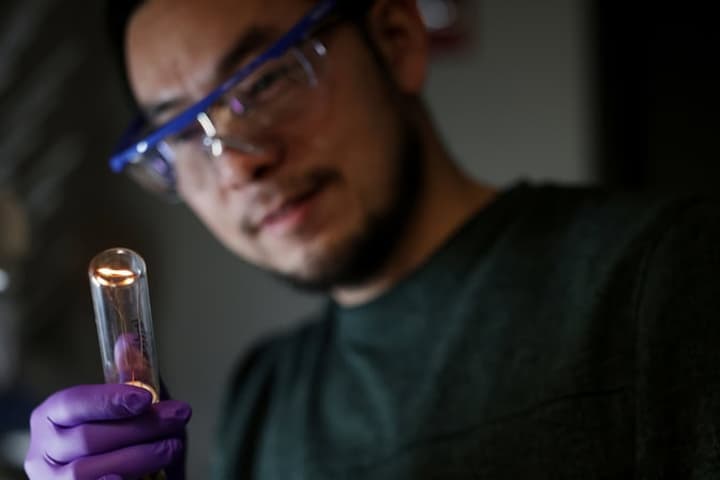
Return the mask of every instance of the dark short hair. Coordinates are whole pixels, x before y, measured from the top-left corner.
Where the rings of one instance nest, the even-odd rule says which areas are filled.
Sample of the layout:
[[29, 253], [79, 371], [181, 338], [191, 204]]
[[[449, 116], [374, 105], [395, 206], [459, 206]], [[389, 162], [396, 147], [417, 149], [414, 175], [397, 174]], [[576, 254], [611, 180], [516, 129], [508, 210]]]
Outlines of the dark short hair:
[[[134, 11], [146, 0], [106, 0], [106, 9], [107, 25], [112, 49], [121, 72], [125, 72], [124, 54], [125, 56], [125, 35], [128, 22]], [[363, 15], [375, 0], [338, 0], [338, 6], [344, 14], [354, 18]]]

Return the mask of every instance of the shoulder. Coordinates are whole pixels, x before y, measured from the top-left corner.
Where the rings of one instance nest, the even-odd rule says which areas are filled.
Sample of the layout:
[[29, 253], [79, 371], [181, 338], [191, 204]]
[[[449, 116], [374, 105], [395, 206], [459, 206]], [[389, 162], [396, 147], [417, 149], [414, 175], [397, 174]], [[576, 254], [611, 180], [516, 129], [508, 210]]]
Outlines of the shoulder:
[[711, 215], [719, 210], [717, 199], [688, 194], [674, 194], [655, 192], [631, 192], [592, 187], [570, 187], [554, 185], [526, 187], [521, 209], [511, 230], [514, 237], [530, 239], [531, 248], [549, 248], [563, 252], [568, 256], [603, 256], [625, 254], [634, 254], [647, 250], [668, 227], [681, 221], [682, 217], [690, 215]]
[[662, 193], [658, 192], [636, 192], [586, 186], [566, 186], [551, 184], [527, 187], [525, 202], [526, 208], [523, 217], [523, 225], [549, 231], [566, 230], [570, 232], [586, 229], [597, 231], [613, 228], [647, 227], [675, 210], [683, 209], [685, 205], [694, 203], [699, 200], [694, 196]]
[[714, 318], [720, 310], [720, 279], [718, 275], [720, 268], [720, 199], [695, 197], [686, 201], [667, 213], [663, 221], [655, 230], [652, 241], [644, 256], [639, 280], [638, 317], [652, 320], [652, 324], [665, 323], [669, 330], [686, 329], [699, 321], [708, 333], [716, 330], [720, 336], [720, 329], [709, 328], [715, 324]]
[[[588, 313], [588, 322], [598, 315], [591, 315], [593, 307], [608, 312], [600, 317], [623, 315], [622, 323], [630, 323], [638, 297], [657, 298], [660, 285], [659, 268], [667, 268], [672, 263], [674, 269], [687, 269], [683, 255], [703, 255], [698, 247], [692, 247], [687, 236], [701, 228], [711, 237], [716, 227], [711, 226], [720, 211], [717, 198], [686, 194], [644, 193], [617, 191], [607, 189], [547, 185], [523, 187], [511, 203], [512, 219], [502, 231], [489, 253], [494, 267], [506, 277], [508, 272], [514, 273], [512, 287], [528, 293], [534, 301], [542, 301], [550, 295], [559, 295], [572, 300]], [[648, 284], [648, 278], [656, 278], [655, 284]], [[680, 249], [684, 252], [669, 253]]]
[[717, 440], [720, 429], [717, 413], [720, 409], [720, 375], [717, 367], [720, 362], [720, 324], [717, 320], [720, 313], [720, 206], [718, 199], [697, 199], [685, 203], [668, 214], [645, 253], [637, 283], [638, 287], [635, 308], [635, 356], [637, 422], [641, 451], [638, 462], [649, 477], [689, 478], [695, 474], [703, 477], [717, 471], [720, 461]]

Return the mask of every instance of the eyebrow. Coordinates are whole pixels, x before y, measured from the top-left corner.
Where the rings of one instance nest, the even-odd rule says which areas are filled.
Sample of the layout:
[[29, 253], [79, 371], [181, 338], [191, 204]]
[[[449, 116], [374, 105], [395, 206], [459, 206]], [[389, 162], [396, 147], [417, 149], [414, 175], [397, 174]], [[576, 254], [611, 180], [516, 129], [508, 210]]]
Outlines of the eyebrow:
[[219, 61], [215, 70], [215, 75], [216, 79], [223, 79], [233, 73], [238, 67], [238, 65], [253, 53], [268, 45], [277, 38], [277, 30], [270, 27], [252, 27], [241, 36]]
[[[233, 44], [220, 59], [217, 63], [213, 75], [214, 83], [218, 83], [223, 80], [236, 71], [240, 63], [248, 58], [253, 53], [268, 45], [273, 40], [277, 38], [277, 30], [271, 27], [266, 27], [254, 26], [244, 32]], [[188, 99], [184, 97], [177, 97], [157, 103], [141, 106], [146, 117], [151, 121], [155, 118], [176, 108], [181, 105], [189, 103]]]

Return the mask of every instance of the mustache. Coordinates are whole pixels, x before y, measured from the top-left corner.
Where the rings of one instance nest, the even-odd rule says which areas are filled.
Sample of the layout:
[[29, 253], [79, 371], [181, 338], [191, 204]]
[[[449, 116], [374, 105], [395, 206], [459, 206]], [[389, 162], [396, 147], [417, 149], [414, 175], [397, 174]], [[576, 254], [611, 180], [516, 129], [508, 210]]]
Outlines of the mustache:
[[248, 207], [241, 219], [241, 230], [247, 233], [254, 233], [259, 230], [264, 219], [273, 212], [281, 208], [289, 202], [320, 190], [329, 184], [340, 179], [340, 174], [336, 170], [328, 168], [318, 168], [304, 173], [274, 178], [269, 181], [256, 184], [254, 189], [249, 195], [247, 203]]

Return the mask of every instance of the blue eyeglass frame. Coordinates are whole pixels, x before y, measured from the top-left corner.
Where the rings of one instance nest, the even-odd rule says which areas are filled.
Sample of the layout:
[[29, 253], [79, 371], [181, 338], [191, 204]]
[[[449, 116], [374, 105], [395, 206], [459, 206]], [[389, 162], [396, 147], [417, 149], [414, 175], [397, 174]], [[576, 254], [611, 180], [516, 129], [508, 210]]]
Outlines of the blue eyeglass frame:
[[122, 138], [120, 146], [112, 155], [109, 161], [110, 169], [116, 173], [122, 172], [128, 164], [132, 163], [134, 158], [157, 146], [164, 138], [178, 132], [197, 119], [197, 115], [207, 110], [218, 100], [267, 61], [281, 56], [308, 36], [319, 23], [326, 19], [336, 6], [338, 0], [322, 0], [285, 34], [266, 50], [232, 75], [222, 84], [203, 98], [139, 141], [130, 140], [140, 132], [147, 122], [143, 115], [139, 116], [131, 125]]

